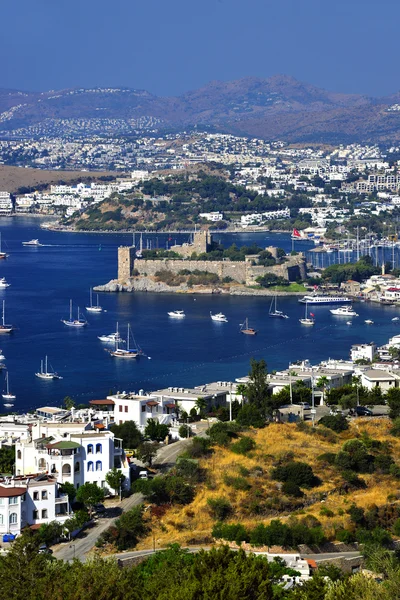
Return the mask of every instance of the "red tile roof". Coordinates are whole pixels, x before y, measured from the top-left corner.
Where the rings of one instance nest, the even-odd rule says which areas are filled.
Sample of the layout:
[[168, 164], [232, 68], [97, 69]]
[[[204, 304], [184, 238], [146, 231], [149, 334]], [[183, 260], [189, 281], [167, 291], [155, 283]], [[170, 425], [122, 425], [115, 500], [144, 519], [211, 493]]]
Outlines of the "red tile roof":
[[94, 405], [113, 405], [116, 403], [112, 400], [110, 399], [105, 399], [103, 400], [91, 400], [90, 399], [89, 404]]
[[26, 493], [26, 488], [15, 487], [11, 487], [7, 486], [7, 487], [0, 485], [0, 498], [7, 498], [21, 496], [25, 493]]
[[149, 401], [145, 404], [147, 404], [147, 406], [158, 406], [159, 403], [155, 401]]

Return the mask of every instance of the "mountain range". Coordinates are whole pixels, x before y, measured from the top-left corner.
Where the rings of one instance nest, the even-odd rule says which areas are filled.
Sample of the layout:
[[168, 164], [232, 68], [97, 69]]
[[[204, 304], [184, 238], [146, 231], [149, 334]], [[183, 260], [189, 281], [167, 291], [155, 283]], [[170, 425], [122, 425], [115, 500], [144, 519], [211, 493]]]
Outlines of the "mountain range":
[[92, 133], [120, 134], [139, 129], [178, 129], [196, 126], [209, 127], [217, 131], [291, 142], [308, 142], [343, 143], [357, 142], [380, 143], [400, 143], [400, 93], [385, 97], [375, 98], [361, 95], [330, 92], [284, 75], [278, 75], [266, 79], [251, 77], [227, 82], [213, 81], [200, 88], [177, 97], [160, 97], [143, 90], [120, 88], [67, 89], [58, 91], [34, 92], [0, 89], [0, 137], [20, 135], [31, 137], [59, 132], [81, 135]]

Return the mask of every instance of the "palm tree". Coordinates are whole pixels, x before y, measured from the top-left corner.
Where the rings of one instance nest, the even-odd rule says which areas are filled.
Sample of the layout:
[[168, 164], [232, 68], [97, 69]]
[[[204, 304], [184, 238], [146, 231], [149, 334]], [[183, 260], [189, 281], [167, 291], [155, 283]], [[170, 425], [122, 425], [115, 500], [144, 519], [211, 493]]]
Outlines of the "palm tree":
[[316, 383], [316, 384], [318, 388], [322, 388], [322, 402], [324, 405], [325, 401], [325, 392], [329, 385], [329, 380], [327, 376], [323, 375], [324, 376], [320, 376]]
[[206, 399], [201, 397], [198, 397], [195, 402], [195, 406], [199, 413], [200, 414], [204, 412], [206, 410], [208, 403]]

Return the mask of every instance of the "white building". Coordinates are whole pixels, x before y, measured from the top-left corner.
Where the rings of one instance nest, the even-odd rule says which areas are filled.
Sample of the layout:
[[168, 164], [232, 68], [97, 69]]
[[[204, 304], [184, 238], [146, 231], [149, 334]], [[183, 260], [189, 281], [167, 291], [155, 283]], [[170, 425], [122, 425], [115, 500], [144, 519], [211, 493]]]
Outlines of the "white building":
[[0, 191], [0, 215], [11, 215], [13, 208], [13, 204], [12, 202], [10, 193], [5, 191]]
[[70, 517], [71, 511], [67, 494], [61, 494], [59, 485], [54, 477], [45, 474], [29, 478], [25, 477], [8, 478], [0, 480], [0, 535], [9, 534], [18, 535], [25, 526], [36, 526], [53, 521], [57, 521], [62, 524]]
[[362, 372], [361, 375], [361, 385], [365, 387], [369, 390], [376, 388], [380, 388], [383, 393], [387, 392], [391, 388], [399, 387], [400, 377], [390, 372], [378, 369], [369, 369]]
[[213, 222], [217, 222], [223, 220], [223, 213], [219, 212], [213, 212], [209, 213], [201, 213], [200, 212], [199, 217], [207, 220]]
[[350, 353], [352, 361], [361, 360], [367, 360], [371, 363], [377, 351], [377, 346], [372, 342], [368, 344], [355, 344], [351, 347], [351, 351]]

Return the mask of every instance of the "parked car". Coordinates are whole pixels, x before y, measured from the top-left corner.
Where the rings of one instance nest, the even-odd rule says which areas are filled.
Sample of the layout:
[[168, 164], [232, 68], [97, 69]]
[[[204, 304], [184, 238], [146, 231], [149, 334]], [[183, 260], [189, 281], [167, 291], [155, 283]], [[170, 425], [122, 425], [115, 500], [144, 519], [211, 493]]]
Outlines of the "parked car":
[[41, 554], [51, 554], [54, 552], [49, 548], [48, 548], [46, 544], [41, 544], [39, 547], [38, 552]]
[[148, 472], [146, 470], [143, 470], [139, 471], [139, 473], [138, 478], [141, 479], [148, 479]]
[[372, 410], [364, 406], [357, 406], [355, 409], [355, 414], [358, 416], [373, 416], [373, 414]]

